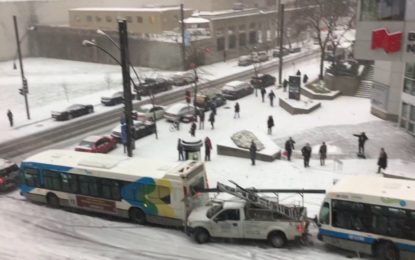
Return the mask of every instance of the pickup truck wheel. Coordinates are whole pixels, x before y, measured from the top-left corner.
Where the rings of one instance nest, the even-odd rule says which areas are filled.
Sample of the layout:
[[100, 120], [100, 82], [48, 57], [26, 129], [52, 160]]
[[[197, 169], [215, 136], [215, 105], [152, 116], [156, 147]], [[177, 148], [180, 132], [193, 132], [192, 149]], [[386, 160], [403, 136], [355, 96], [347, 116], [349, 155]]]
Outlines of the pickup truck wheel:
[[281, 248], [285, 245], [286, 241], [285, 235], [281, 232], [272, 232], [268, 237], [268, 239], [272, 246], [276, 248]]
[[387, 260], [398, 260], [399, 258], [399, 254], [395, 247], [393, 243], [389, 242], [382, 242], [377, 246], [377, 250], [376, 255], [380, 258], [378, 259]]
[[129, 212], [130, 219], [134, 222], [142, 225], [146, 223], [146, 216], [144, 212], [140, 209], [136, 208], [131, 208]]
[[201, 244], [205, 243], [209, 241], [210, 237], [209, 233], [204, 229], [200, 228], [197, 228], [194, 232], [194, 238], [197, 243]]

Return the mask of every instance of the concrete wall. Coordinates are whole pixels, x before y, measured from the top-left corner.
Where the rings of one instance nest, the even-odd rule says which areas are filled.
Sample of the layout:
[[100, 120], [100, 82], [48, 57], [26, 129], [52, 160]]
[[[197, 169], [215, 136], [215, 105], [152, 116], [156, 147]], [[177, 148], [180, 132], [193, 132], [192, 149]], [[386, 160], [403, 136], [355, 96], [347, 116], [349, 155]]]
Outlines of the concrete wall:
[[343, 76], [337, 76], [337, 77], [330, 74], [326, 74], [324, 78], [325, 84], [325, 85], [328, 89], [335, 90], [339, 90], [343, 95], [347, 95], [352, 96], [356, 93], [359, 83], [358, 79], [357, 79], [353, 77]]

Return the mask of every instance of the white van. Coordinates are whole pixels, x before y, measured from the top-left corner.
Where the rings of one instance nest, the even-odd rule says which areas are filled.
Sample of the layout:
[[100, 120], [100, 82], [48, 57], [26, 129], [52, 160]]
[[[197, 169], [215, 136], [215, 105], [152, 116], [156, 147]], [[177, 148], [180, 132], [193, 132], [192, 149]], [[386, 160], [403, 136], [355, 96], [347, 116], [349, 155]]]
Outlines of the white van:
[[222, 89], [222, 94], [226, 99], [231, 100], [235, 100], [253, 93], [253, 88], [250, 83], [239, 81], [233, 81], [226, 83], [224, 87]]

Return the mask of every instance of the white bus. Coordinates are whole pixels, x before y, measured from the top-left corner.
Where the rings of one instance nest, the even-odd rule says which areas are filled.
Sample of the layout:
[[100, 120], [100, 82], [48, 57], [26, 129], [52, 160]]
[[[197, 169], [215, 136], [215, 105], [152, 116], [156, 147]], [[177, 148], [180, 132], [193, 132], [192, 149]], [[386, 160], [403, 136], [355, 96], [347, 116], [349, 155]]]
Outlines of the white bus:
[[396, 260], [401, 259], [415, 259], [415, 181], [395, 179], [372, 176], [351, 176], [343, 178], [334, 185], [331, 190], [327, 192], [319, 214], [319, 233], [318, 238], [326, 243], [348, 250], [374, 255], [378, 259]]
[[194, 207], [204, 205], [208, 200], [208, 193], [198, 193], [197, 190], [208, 188], [204, 163], [196, 161], [188, 161], [177, 163], [167, 164], [155, 161], [121, 156], [88, 153], [64, 150], [48, 150], [35, 155], [21, 162], [21, 194], [31, 201], [45, 203], [54, 207], [71, 207], [109, 214], [132, 219], [134, 221], [141, 224], [149, 222], [173, 226], [183, 226], [188, 215]]

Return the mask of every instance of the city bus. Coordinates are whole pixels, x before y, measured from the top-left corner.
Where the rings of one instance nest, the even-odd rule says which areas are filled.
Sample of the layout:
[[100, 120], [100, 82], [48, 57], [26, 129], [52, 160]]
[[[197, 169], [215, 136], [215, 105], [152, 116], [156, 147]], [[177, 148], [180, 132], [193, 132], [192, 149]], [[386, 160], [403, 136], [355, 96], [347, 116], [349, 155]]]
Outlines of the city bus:
[[348, 250], [373, 255], [378, 259], [396, 260], [401, 259], [415, 259], [415, 181], [371, 176], [349, 176], [341, 179], [327, 192], [321, 207], [318, 220], [319, 228], [318, 238], [328, 244]]
[[168, 164], [151, 160], [104, 154], [87, 153], [65, 150], [47, 150], [28, 158], [21, 163], [20, 173], [21, 179], [20, 191], [23, 196], [30, 201], [44, 203], [54, 207], [69, 207], [103, 213], [128, 218], [137, 223], [142, 224], [149, 222], [171, 226], [183, 226], [186, 222], [187, 216], [194, 207], [203, 206], [208, 200], [208, 193], [200, 193], [196, 191], [208, 188], [205, 168], [203, 162], [193, 161], [176, 162]]

